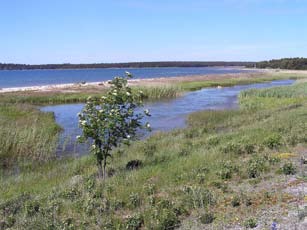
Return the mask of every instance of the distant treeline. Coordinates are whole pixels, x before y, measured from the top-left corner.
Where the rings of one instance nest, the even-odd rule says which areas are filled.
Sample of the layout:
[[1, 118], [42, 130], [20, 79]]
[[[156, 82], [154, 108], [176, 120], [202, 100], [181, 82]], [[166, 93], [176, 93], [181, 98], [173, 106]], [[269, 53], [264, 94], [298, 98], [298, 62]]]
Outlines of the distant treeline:
[[275, 59], [268, 61], [264, 61], [256, 63], [256, 67], [259, 68], [264, 68], [283, 69], [304, 70], [307, 70], [307, 58], [286, 58], [282, 59]]
[[181, 62], [141, 62], [119, 63], [105, 63], [83, 64], [72, 64], [68, 63], [62, 64], [52, 64], [32, 65], [22, 64], [0, 63], [0, 70], [20, 70], [43, 69], [76, 69], [99, 68], [136, 68], [159, 67], [202, 67], [225, 66], [241, 66], [254, 65], [254, 62], [187, 62], [183, 61]]

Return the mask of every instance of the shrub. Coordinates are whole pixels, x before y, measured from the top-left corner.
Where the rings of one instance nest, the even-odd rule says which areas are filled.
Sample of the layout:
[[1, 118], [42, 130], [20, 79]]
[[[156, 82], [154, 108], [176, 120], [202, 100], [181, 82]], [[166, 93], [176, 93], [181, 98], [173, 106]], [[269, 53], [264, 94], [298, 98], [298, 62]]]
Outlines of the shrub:
[[169, 209], [161, 209], [157, 212], [159, 213], [157, 217], [156, 218], [157, 222], [157, 226], [153, 229], [165, 229], [170, 230], [174, 229], [178, 227], [180, 223], [180, 221], [178, 217], [174, 211]]
[[273, 134], [269, 135], [269, 136], [265, 138], [263, 144], [267, 147], [271, 149], [277, 148], [277, 147], [281, 145], [281, 136], [278, 134]]
[[294, 175], [296, 172], [296, 168], [293, 164], [292, 162], [289, 162], [285, 163], [282, 167], [282, 172], [286, 175]]
[[39, 212], [40, 208], [40, 203], [37, 201], [27, 201], [25, 204], [25, 212], [27, 216], [32, 216]]
[[126, 165], [126, 169], [128, 170], [132, 170], [140, 168], [143, 164], [141, 160], [135, 159], [137, 160], [132, 160], [127, 163]]
[[137, 193], [133, 193], [129, 195], [129, 199], [131, 206], [135, 208], [139, 206], [140, 206], [141, 202], [141, 199], [139, 194]]
[[209, 224], [213, 222], [215, 218], [213, 213], [211, 212], [207, 212], [203, 214], [199, 217], [200, 222], [203, 224]]
[[247, 167], [247, 171], [249, 178], [255, 178], [259, 177], [261, 172], [263, 172], [266, 168], [266, 164], [265, 166], [266, 160], [264, 157], [256, 156], [254, 156], [253, 158], [249, 160]]
[[232, 178], [232, 174], [237, 171], [237, 167], [235, 167], [231, 161], [224, 161], [226, 162], [222, 162], [219, 167], [220, 167], [220, 169], [217, 173], [217, 174], [220, 178], [224, 180], [226, 179], [230, 179]]
[[251, 219], [247, 219], [244, 223], [244, 226], [247, 228], [253, 228], [257, 227], [257, 221], [253, 218], [249, 218]]
[[223, 153], [227, 153], [242, 154], [244, 152], [241, 145], [235, 142], [230, 142], [228, 143], [224, 146], [223, 146], [221, 150], [222, 150]]
[[144, 220], [142, 215], [138, 213], [132, 216], [129, 216], [126, 221], [126, 229], [129, 230], [139, 230], [142, 226], [144, 224]]
[[231, 201], [231, 205], [234, 207], [236, 207], [240, 206], [240, 197], [238, 196], [234, 196]]

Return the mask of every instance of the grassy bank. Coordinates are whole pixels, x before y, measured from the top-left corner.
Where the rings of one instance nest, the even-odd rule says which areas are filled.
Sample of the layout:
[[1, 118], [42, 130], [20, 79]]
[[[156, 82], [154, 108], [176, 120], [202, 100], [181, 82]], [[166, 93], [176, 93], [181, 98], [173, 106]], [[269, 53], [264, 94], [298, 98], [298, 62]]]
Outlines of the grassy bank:
[[306, 74], [302, 74], [296, 73], [292, 74], [275, 72], [276, 73], [259, 74], [259, 76], [250, 78], [250, 77], [229, 78], [228, 79], [218, 80], [220, 79], [214, 80], [203, 81], [181, 82], [177, 84], [180, 88], [181, 88], [186, 91], [191, 91], [198, 90], [202, 88], [215, 87], [220, 86], [224, 87], [228, 87], [238, 85], [243, 85], [271, 81], [276, 80], [291, 79], [295, 80], [300, 79], [304, 79], [306, 78]]
[[[289, 178], [294, 178], [297, 184], [301, 183], [304, 179], [298, 160], [306, 149], [307, 139], [307, 102], [306, 91], [307, 83], [302, 82], [293, 86], [262, 90], [253, 90], [242, 93], [240, 97], [241, 109], [236, 111], [207, 111], [190, 114], [188, 128], [167, 133], [157, 133], [145, 141], [138, 141], [127, 147], [122, 147], [114, 151], [114, 157], [108, 169], [109, 177], [104, 184], [96, 180], [96, 167], [91, 156], [70, 160], [50, 162], [35, 168], [28, 167], [21, 170], [17, 176], [8, 176], [0, 180], [0, 222], [2, 226], [18, 229], [171, 229], [178, 227], [185, 229], [213, 229], [230, 228], [234, 226], [249, 227], [257, 225], [267, 229], [273, 221], [282, 222], [284, 212], [290, 212], [293, 205], [290, 201], [294, 199], [302, 203], [305, 197], [296, 197], [291, 193], [285, 191], [283, 186], [287, 184]], [[279, 207], [276, 215], [267, 221], [263, 221], [263, 210], [270, 210], [275, 207]], [[126, 169], [126, 163], [132, 160], [138, 160], [142, 163], [139, 168], [132, 170]], [[286, 175], [294, 173], [298, 176]], [[295, 221], [299, 219], [297, 215]]]
[[57, 142], [57, 135], [61, 127], [55, 124], [53, 114], [40, 112], [35, 107], [28, 105], [6, 105], [0, 104], [0, 149], [0, 170], [9, 168], [18, 162], [23, 164], [36, 162], [47, 161], [54, 157], [54, 152]]
[[[81, 89], [77, 89], [71, 92], [71, 90], [65, 91], [48, 91], [44, 92], [34, 91], [16, 92], [6, 93], [0, 94], [0, 103], [7, 103], [12, 104], [16, 103], [21, 104], [44, 105], [49, 104], [59, 104], [78, 103], [82, 103], [86, 102], [87, 98], [90, 96], [102, 97], [107, 91], [107, 88], [101, 87], [92, 87]], [[133, 89], [138, 90], [143, 90], [144, 94], [146, 100], [158, 100], [164, 98], [173, 98], [180, 95], [183, 91], [180, 87], [176, 86], [167, 85], [165, 86], [153, 86], [147, 87], [143, 86], [133, 87]]]

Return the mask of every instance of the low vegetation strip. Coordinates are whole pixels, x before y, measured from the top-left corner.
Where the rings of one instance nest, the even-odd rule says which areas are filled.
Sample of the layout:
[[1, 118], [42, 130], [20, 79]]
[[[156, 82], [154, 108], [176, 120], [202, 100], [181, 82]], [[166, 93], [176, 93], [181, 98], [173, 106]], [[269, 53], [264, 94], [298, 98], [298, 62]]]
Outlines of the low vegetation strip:
[[300, 158], [304, 159], [307, 145], [307, 102], [303, 82], [292, 86], [289, 91], [282, 87], [260, 91], [248, 91], [240, 96], [241, 109], [236, 111], [205, 111], [190, 115], [188, 128], [167, 133], [158, 133], [143, 141], [138, 141], [129, 146], [122, 146], [114, 150], [113, 158], [107, 170], [108, 178], [104, 183], [96, 179], [97, 171], [92, 156], [87, 156], [77, 159], [48, 162], [43, 165], [21, 168], [18, 175], [2, 177], [0, 181], [0, 223], [2, 228], [29, 229], [163, 229], [192, 229], [253, 228], [257, 226], [261, 228], [269, 228], [274, 224], [289, 229], [295, 225], [299, 226], [305, 212], [297, 205], [304, 202], [305, 197], [295, 193], [295, 189], [303, 183], [304, 164], [299, 163]]

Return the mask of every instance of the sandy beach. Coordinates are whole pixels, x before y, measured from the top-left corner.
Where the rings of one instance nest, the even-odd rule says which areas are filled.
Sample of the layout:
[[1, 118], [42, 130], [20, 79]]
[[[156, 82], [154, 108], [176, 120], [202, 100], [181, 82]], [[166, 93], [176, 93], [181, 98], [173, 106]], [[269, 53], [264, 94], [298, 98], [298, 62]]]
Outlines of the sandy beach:
[[[191, 82], [219, 80], [239, 78], [253, 78], [258, 77], [263, 75], [264, 76], [268, 71], [259, 70], [259, 71], [252, 73], [221, 74], [197, 75], [174, 77], [151, 78], [147, 79], [135, 79], [129, 80], [129, 85], [134, 86], [155, 86], [175, 83], [180, 82]], [[16, 87], [8, 88], [0, 88], [0, 93], [19, 92], [76, 92], [81, 91], [84, 89], [94, 88], [96, 89], [109, 87], [108, 81], [104, 81], [100, 82], [87, 82], [83, 84], [79, 83], [58, 84], [39, 86]]]

